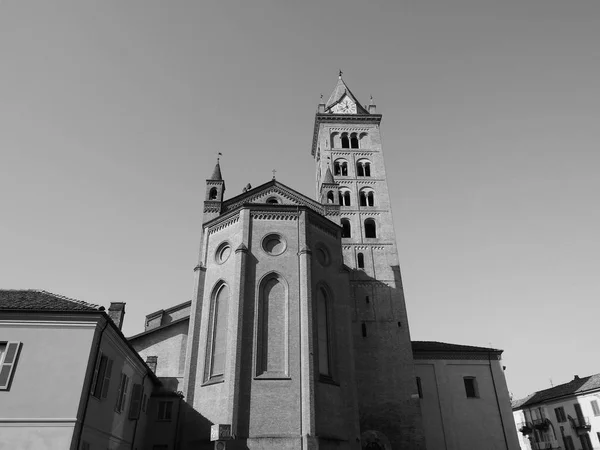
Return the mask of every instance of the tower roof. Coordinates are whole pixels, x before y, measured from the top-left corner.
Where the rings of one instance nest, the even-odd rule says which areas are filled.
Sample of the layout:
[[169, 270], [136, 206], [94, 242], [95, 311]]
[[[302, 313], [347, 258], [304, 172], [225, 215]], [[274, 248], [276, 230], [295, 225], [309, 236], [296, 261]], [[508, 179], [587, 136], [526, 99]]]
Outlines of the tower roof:
[[342, 71], [340, 70], [337, 83], [333, 91], [330, 96], [325, 105], [325, 111], [328, 111], [334, 106], [338, 103], [346, 96], [352, 99], [357, 106], [357, 114], [369, 114], [350, 90], [344, 81], [342, 77]]
[[210, 178], [209, 177], [210, 180], [221, 181], [223, 180], [221, 172], [219, 159], [217, 159], [217, 162], [214, 169], [212, 174]]
[[326, 173], [323, 179], [322, 184], [335, 184], [335, 180], [334, 179], [331, 171], [329, 166], [328, 165], [326, 172]]

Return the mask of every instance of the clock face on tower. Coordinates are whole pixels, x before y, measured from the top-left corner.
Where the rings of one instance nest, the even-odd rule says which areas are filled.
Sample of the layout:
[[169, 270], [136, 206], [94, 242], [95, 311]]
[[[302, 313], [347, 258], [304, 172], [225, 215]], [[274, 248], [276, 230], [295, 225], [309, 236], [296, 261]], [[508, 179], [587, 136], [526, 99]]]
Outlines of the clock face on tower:
[[336, 114], [356, 114], [356, 105], [347, 95], [344, 99], [332, 108], [332, 112]]

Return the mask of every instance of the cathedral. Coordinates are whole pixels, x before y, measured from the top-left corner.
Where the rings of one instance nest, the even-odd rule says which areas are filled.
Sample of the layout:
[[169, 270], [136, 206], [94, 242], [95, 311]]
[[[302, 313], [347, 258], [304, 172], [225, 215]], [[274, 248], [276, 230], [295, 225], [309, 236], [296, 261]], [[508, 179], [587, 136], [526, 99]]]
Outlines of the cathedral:
[[[144, 331], [128, 340], [166, 386], [182, 393], [187, 406], [178, 429], [180, 448], [281, 449], [346, 449], [361, 450], [421, 449], [430, 448], [510, 448], [503, 427], [505, 445], [489, 442], [482, 447], [452, 446], [452, 431], [440, 430], [438, 417], [457, 416], [459, 401], [448, 411], [427, 416], [428, 399], [440, 399], [447, 383], [434, 380], [435, 396], [427, 392], [432, 367], [454, 351], [453, 360], [483, 361], [479, 366], [456, 374], [460, 389], [470, 379], [466, 395], [487, 389], [487, 364], [496, 391], [500, 384], [503, 405], [496, 394], [497, 415], [510, 417], [510, 406], [498, 354], [478, 347], [416, 344], [411, 342], [380, 133], [381, 117], [374, 104], [362, 105], [340, 76], [328, 100], [321, 99], [315, 115], [311, 153], [315, 164], [315, 195], [313, 199], [274, 179], [226, 199], [225, 184], [219, 161], [206, 184], [198, 263], [195, 269], [195, 290], [192, 300], [148, 315]], [[427, 361], [418, 377], [418, 361]]]

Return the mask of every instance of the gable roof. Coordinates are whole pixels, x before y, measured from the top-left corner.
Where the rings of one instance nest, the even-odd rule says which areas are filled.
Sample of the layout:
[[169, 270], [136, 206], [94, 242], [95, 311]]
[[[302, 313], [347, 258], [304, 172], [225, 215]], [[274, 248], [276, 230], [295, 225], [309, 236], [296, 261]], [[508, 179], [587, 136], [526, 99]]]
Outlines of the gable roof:
[[325, 105], [325, 111], [327, 112], [331, 110], [331, 108], [341, 101], [345, 95], [352, 99], [357, 106], [357, 114], [369, 114], [350, 90], [342, 79], [342, 75], [340, 71], [337, 83], [334, 89]]
[[550, 400], [561, 397], [580, 394], [589, 391], [600, 389], [600, 373], [585, 377], [575, 377], [572, 381], [533, 393], [522, 399], [514, 401], [512, 405], [513, 410], [519, 409], [536, 404], [543, 403]]
[[0, 310], [15, 310], [67, 312], [68, 311], [89, 311], [91, 312], [104, 311], [104, 307], [99, 305], [93, 304], [52, 293], [42, 290], [30, 290], [0, 290]]
[[240, 194], [224, 202], [222, 208], [222, 214], [229, 212], [245, 204], [250, 203], [269, 193], [273, 193], [278, 194], [286, 198], [292, 202], [300, 206], [304, 206], [322, 215], [324, 214], [324, 206], [320, 203], [308, 197], [278, 181], [274, 179], [268, 182]]

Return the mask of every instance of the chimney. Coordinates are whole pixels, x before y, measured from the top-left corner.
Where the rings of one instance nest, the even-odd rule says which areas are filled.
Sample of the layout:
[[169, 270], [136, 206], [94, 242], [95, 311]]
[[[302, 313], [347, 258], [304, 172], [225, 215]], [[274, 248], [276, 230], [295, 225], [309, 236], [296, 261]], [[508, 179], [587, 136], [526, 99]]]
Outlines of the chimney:
[[578, 375], [574, 375], [574, 380], [573, 381], [581, 379], [580, 378]]
[[157, 364], [157, 356], [148, 356], [146, 360], [146, 363], [152, 371], [153, 372], [155, 373], [156, 372]]
[[111, 302], [110, 306], [108, 309], [108, 314], [111, 319], [120, 331], [122, 328], [125, 311], [125, 304], [127, 303], [121, 302]]

